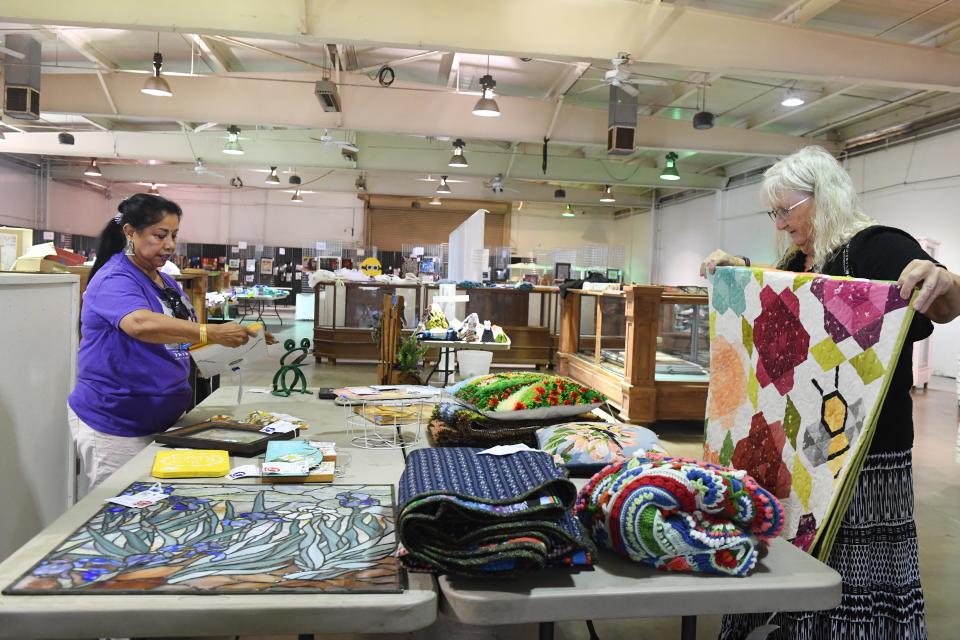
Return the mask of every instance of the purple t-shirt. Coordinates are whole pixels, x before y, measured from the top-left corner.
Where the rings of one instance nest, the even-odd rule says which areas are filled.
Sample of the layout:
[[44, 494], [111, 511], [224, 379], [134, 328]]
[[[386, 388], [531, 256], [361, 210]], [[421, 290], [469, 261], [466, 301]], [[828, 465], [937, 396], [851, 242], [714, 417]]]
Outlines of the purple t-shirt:
[[[129, 313], [142, 309], [173, 316], [172, 310], [162, 296], [159, 288], [123, 254], [119, 253], [111, 257], [96, 274], [83, 295], [77, 384], [68, 400], [70, 406], [81, 420], [95, 430], [115, 436], [144, 436], [163, 431], [172, 426], [189, 405], [192, 393], [189, 382], [190, 360], [187, 344], [150, 344], [131, 337], [119, 328], [120, 321]], [[175, 280], [164, 274], [160, 274], [166, 285], [179, 291], [187, 309], [192, 309]]]

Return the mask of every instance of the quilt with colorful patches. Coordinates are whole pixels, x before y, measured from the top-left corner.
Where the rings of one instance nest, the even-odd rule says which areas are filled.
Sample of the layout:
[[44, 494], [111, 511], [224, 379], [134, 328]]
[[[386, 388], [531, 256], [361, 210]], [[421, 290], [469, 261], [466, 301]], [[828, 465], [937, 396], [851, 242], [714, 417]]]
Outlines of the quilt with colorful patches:
[[783, 535], [796, 545], [822, 559], [827, 558], [873, 436], [874, 427], [914, 311], [894, 283], [737, 267], [721, 267], [709, 278], [711, 361], [704, 450], [705, 460], [744, 470], [783, 502], [786, 518]]

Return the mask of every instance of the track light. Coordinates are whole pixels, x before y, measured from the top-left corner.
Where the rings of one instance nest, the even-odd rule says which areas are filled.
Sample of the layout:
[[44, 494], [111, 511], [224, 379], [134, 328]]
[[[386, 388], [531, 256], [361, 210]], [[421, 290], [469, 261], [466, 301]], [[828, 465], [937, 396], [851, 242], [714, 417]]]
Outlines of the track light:
[[303, 202], [303, 198], [301, 194], [301, 192], [299, 188], [297, 188], [294, 193], [291, 199], [292, 202]]
[[161, 75], [161, 71], [163, 63], [163, 57], [159, 50], [159, 31], [157, 37], [157, 50], [154, 54], [153, 59], [153, 64], [154, 70], [152, 76], [146, 80], [141, 90], [142, 93], [153, 96], [164, 97], [170, 97], [173, 95], [168, 83]]
[[442, 205], [442, 201], [440, 200], [439, 196], [435, 195], [430, 201], [429, 204], [432, 205]]
[[678, 159], [678, 155], [674, 152], [669, 152], [666, 156], [666, 165], [659, 176], [661, 180], [675, 181], [680, 179], [679, 173], [676, 167], [676, 160]]
[[494, 99], [496, 83], [489, 72], [490, 55], [487, 56], [487, 73], [481, 77], [479, 83], [483, 90], [483, 94], [476, 104], [472, 112], [474, 115], [484, 117], [497, 117], [501, 115], [499, 107]]
[[600, 198], [600, 202], [605, 203], [614, 203], [615, 199], [612, 193], [612, 187], [609, 185], [604, 185], [604, 192]]
[[464, 154], [463, 150], [465, 146], [465, 142], [461, 139], [457, 138], [453, 143], [454, 149], [453, 155], [448, 163], [448, 166], [453, 167], [464, 168], [469, 166]]
[[228, 129], [228, 141], [223, 149], [223, 153], [233, 155], [243, 155], [244, 152], [239, 141], [239, 137], [241, 132], [240, 128], [235, 125], [231, 125]]
[[102, 173], [97, 165], [96, 158], [92, 158], [89, 165], [84, 172], [83, 175], [94, 177], [101, 177]]
[[575, 213], [573, 212], [570, 204], [566, 204], [562, 213], [561, 216], [568, 218], [575, 217]]
[[280, 185], [280, 180], [277, 171], [277, 166], [271, 166], [269, 174], [264, 181], [268, 184]]
[[806, 101], [795, 91], [791, 89], [786, 91], [780, 105], [787, 107], [795, 107], [803, 105]]
[[440, 183], [436, 190], [436, 194], [451, 194], [452, 191], [446, 181], [447, 177], [445, 175], [441, 177]]

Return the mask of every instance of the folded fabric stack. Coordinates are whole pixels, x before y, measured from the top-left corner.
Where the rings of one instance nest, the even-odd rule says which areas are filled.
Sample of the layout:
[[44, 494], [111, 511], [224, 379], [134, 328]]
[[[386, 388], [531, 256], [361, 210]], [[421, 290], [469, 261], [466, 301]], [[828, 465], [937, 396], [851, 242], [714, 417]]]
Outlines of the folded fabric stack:
[[462, 575], [502, 575], [549, 566], [590, 565], [593, 548], [583, 528], [570, 511], [576, 496], [576, 489], [549, 455], [539, 451], [521, 451], [506, 455], [481, 454], [479, 448], [418, 449], [409, 454], [399, 485], [398, 535], [401, 544], [400, 557], [409, 570]]
[[610, 465], [592, 478], [580, 492], [574, 511], [598, 544], [630, 558], [666, 570], [711, 573], [744, 576], [755, 566], [761, 546], [780, 533], [784, 525], [784, 511], [778, 500], [744, 472], [694, 460], [649, 454]]
[[[537, 447], [536, 431], [544, 427], [569, 422], [571, 417], [544, 418], [528, 420], [496, 420], [457, 403], [440, 403], [434, 410], [428, 426], [428, 439], [433, 446], [491, 446], [501, 444], [526, 444], [532, 447]], [[583, 421], [598, 421], [601, 419], [589, 414], [584, 414], [576, 419]]]

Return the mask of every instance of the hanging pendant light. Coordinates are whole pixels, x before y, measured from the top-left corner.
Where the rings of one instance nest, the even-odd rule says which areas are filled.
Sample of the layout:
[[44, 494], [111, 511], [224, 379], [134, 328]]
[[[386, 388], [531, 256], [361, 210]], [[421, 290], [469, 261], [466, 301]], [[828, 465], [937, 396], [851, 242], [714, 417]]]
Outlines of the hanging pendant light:
[[173, 95], [168, 83], [161, 75], [161, 71], [163, 63], [163, 58], [159, 48], [159, 31], [157, 37], [157, 50], [154, 54], [153, 59], [153, 75], [145, 81], [144, 85], [141, 90], [142, 93], [153, 96], [164, 97], [170, 97]]
[[297, 188], [294, 193], [291, 199], [292, 202], [303, 202], [303, 198], [301, 194], [301, 192], [299, 188]]
[[147, 192], [149, 194], [155, 195], [159, 195], [160, 193], [156, 183], [152, 183], [150, 187]]
[[661, 180], [675, 181], [680, 179], [679, 173], [676, 167], [676, 162], [679, 156], [674, 152], [669, 152], [666, 156], [666, 165], [659, 176]]
[[97, 164], [96, 158], [92, 158], [89, 165], [84, 172], [83, 175], [94, 177], [101, 177], [102, 173], [99, 168]]
[[436, 194], [449, 194], [453, 193], [446, 181], [448, 176], [443, 175], [441, 178], [440, 183], [436, 190]]
[[477, 116], [484, 117], [497, 117], [501, 115], [499, 107], [494, 98], [495, 95], [494, 90], [497, 84], [489, 72], [490, 55], [487, 56], [487, 73], [479, 79], [479, 83], [483, 91], [482, 97], [478, 101], [474, 107], [472, 113]]
[[615, 199], [612, 193], [612, 187], [609, 185], [604, 185], [604, 192], [600, 199], [600, 202], [605, 203], [614, 203]]
[[243, 155], [244, 151], [239, 141], [239, 138], [241, 131], [239, 127], [235, 125], [231, 125], [228, 129], [228, 141], [223, 149], [223, 153], [233, 155]]
[[440, 200], [439, 196], [435, 195], [430, 201], [429, 204], [437, 206], [438, 205], [442, 205], [442, 201]]
[[280, 185], [280, 180], [277, 171], [277, 166], [271, 166], [269, 174], [264, 181], [268, 184]]
[[469, 166], [464, 154], [463, 150], [465, 146], [465, 142], [461, 139], [457, 138], [453, 143], [454, 149], [453, 155], [448, 163], [449, 167], [465, 168]]
[[563, 217], [570, 218], [575, 217], [575, 213], [573, 212], [570, 204], [566, 204], [563, 211], [561, 215]]
[[781, 105], [787, 107], [796, 107], [805, 104], [805, 101], [802, 96], [792, 89], [788, 89], [785, 93], [783, 98], [781, 101]]

